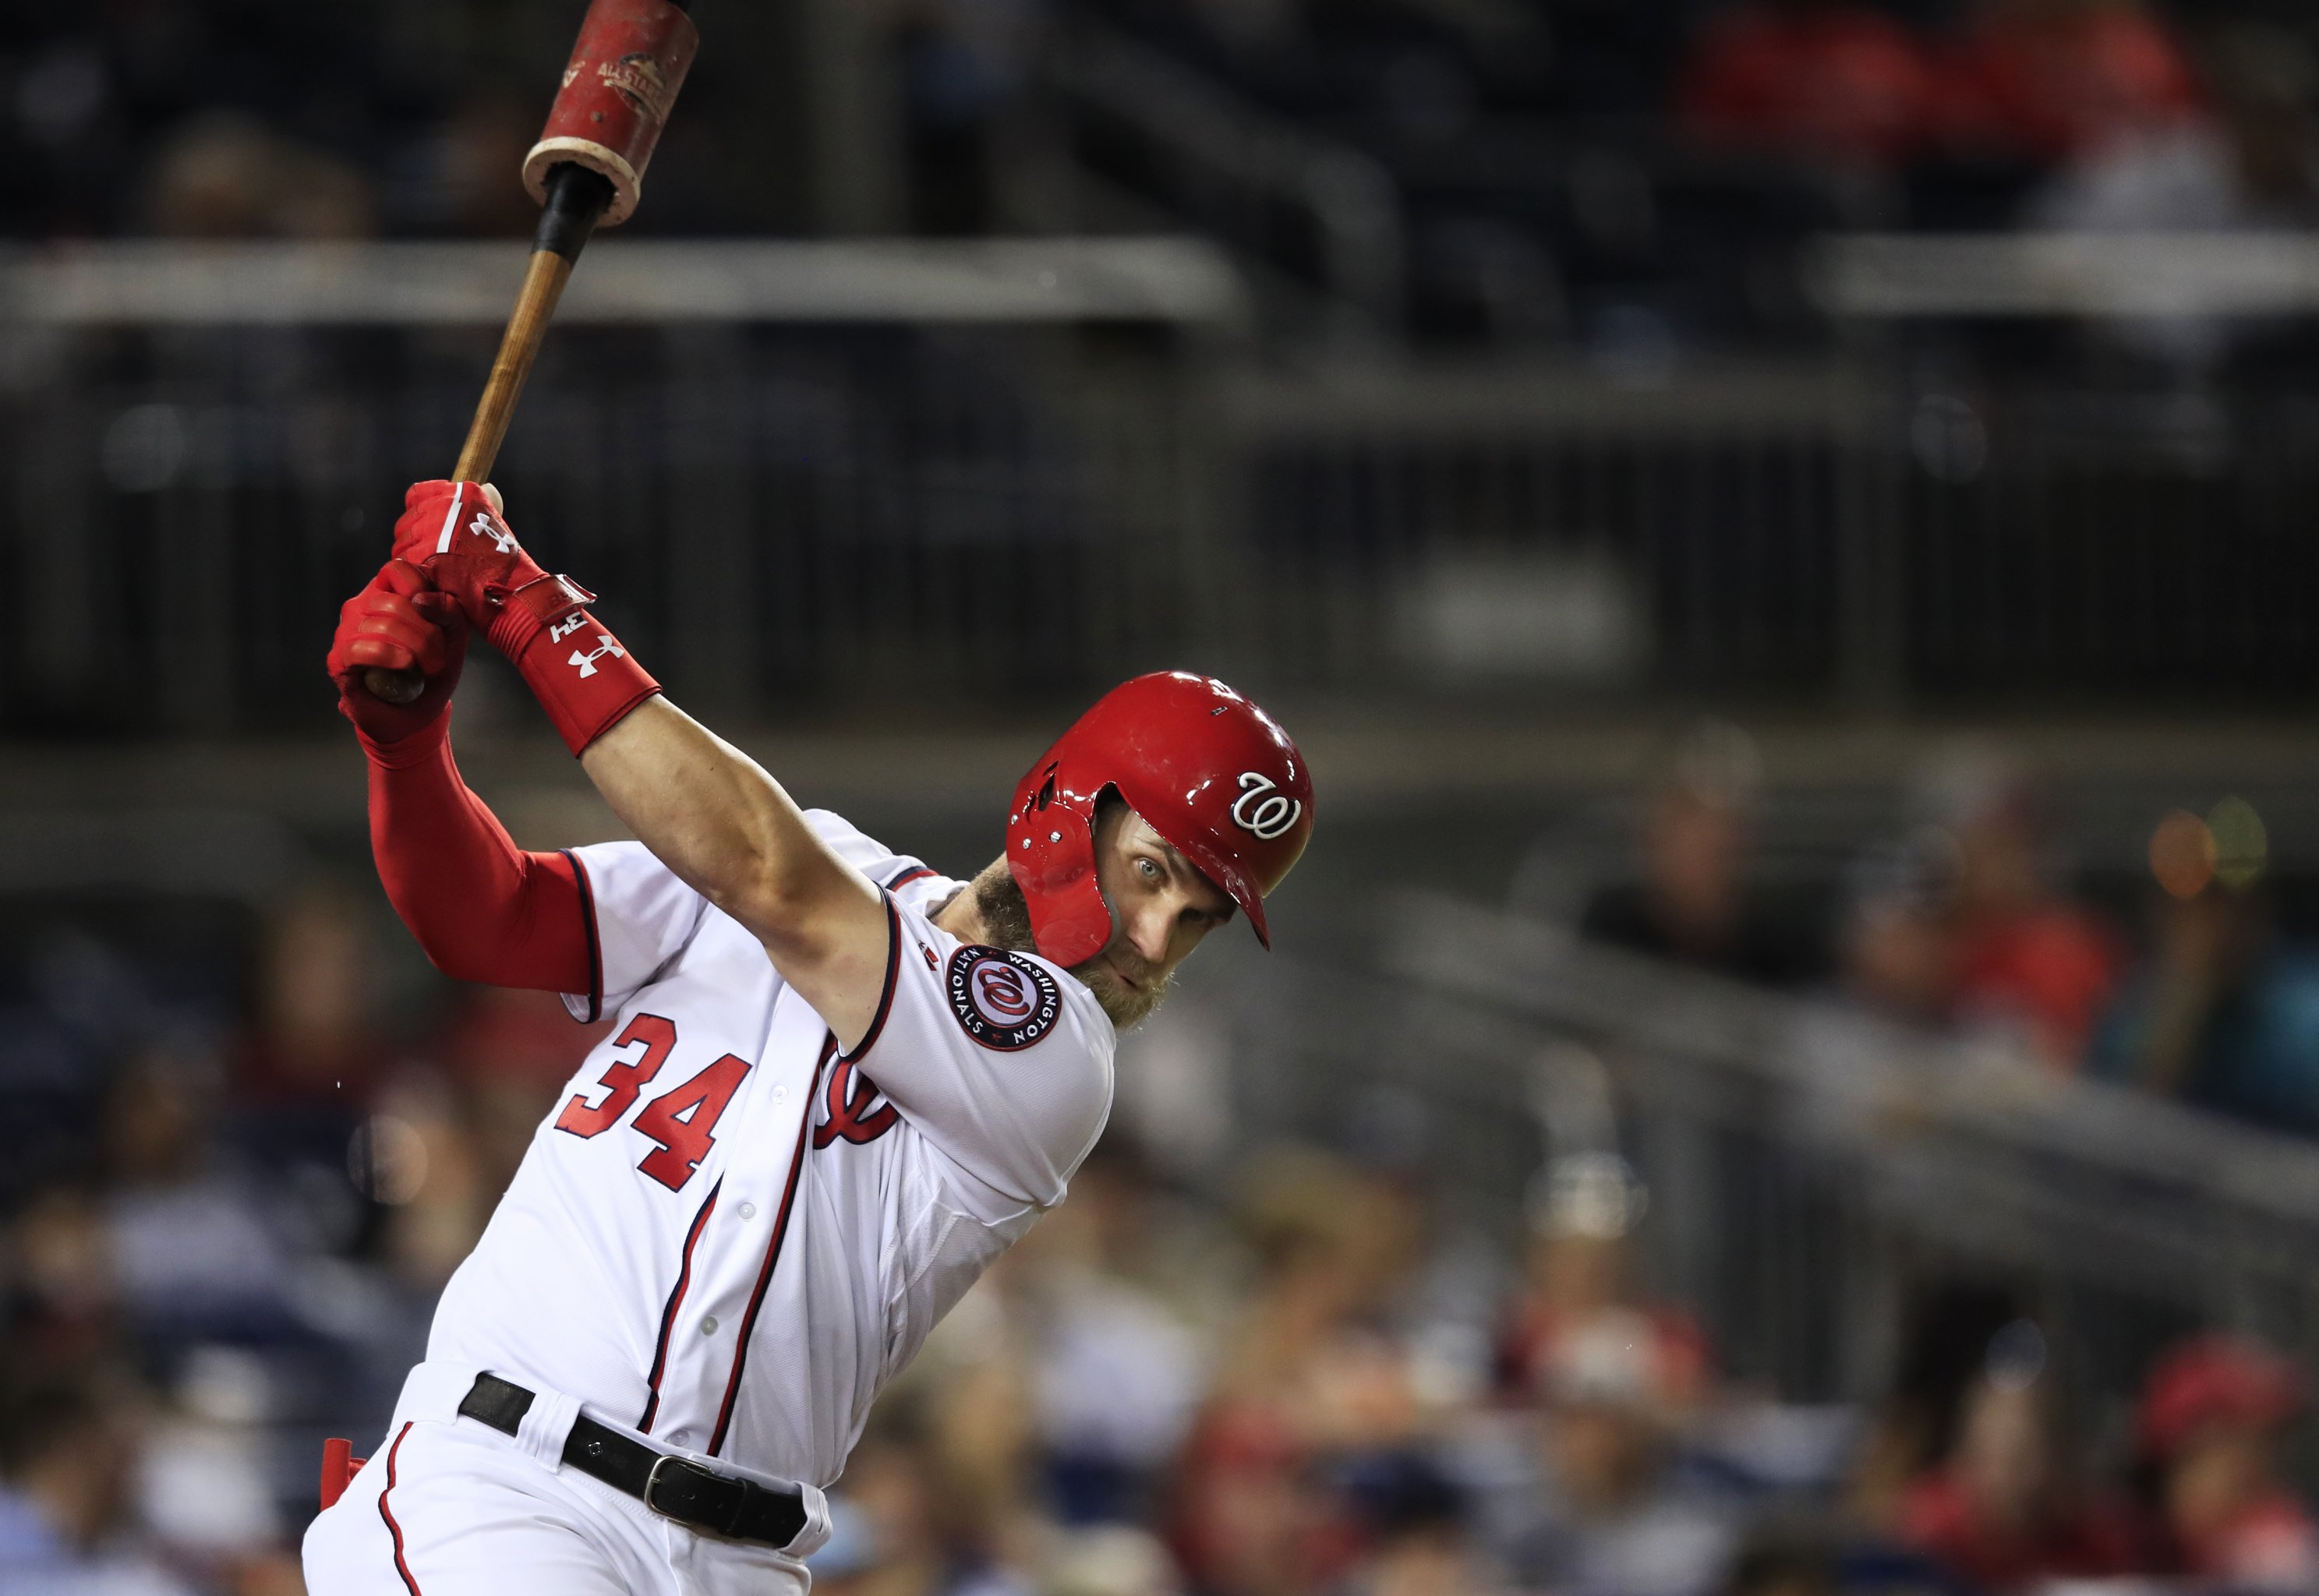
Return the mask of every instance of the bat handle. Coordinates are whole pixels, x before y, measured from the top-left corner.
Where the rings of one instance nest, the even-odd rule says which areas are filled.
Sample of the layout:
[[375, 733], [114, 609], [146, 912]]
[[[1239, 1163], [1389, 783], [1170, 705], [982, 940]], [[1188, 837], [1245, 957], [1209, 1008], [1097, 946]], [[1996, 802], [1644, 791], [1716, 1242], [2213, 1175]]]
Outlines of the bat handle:
[[[455, 481], [482, 482], [491, 474], [521, 392], [576, 261], [614, 195], [610, 182], [598, 173], [567, 162], [554, 168], [546, 182], [547, 197], [526, 276], [454, 473]], [[372, 669], [364, 672], [364, 686], [372, 695], [390, 703], [404, 706], [416, 700], [425, 688], [420, 672]]]

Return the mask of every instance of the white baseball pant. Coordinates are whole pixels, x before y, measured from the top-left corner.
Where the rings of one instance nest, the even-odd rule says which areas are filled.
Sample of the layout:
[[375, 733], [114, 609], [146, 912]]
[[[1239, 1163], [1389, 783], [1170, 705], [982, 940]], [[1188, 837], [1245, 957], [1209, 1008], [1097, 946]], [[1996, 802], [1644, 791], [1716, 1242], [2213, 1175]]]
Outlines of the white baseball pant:
[[[511, 1438], [471, 1419], [411, 1416], [440, 1404], [413, 1402], [410, 1389], [383, 1444], [355, 1476], [342, 1498], [316, 1519], [303, 1539], [303, 1567], [311, 1596], [806, 1596], [810, 1579], [796, 1555], [702, 1534], [652, 1513], [641, 1501], [576, 1471], [555, 1466], [532, 1455], [533, 1438]], [[827, 1537], [827, 1507], [817, 1492], [808, 1493], [812, 1525], [799, 1539], [807, 1552]]]

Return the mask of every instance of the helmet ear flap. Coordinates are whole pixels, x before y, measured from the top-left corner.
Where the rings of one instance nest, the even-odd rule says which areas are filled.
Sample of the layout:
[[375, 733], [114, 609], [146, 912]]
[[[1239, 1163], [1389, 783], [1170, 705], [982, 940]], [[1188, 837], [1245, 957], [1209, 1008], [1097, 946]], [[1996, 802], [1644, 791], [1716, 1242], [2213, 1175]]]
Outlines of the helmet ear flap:
[[1061, 769], [1066, 761], [1051, 755], [1031, 769], [1019, 786], [1010, 824], [1006, 858], [1010, 871], [1025, 896], [1038, 952], [1068, 968], [1100, 951], [1111, 936], [1111, 915], [1097, 882], [1094, 854], [1092, 806], [1079, 797]]

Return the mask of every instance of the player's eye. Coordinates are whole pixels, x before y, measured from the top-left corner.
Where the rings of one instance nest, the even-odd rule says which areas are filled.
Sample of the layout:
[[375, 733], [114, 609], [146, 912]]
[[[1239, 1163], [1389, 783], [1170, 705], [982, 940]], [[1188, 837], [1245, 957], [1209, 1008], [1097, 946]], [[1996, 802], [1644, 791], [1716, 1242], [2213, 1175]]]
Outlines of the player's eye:
[[1163, 881], [1165, 878], [1164, 873], [1155, 861], [1148, 858], [1138, 858], [1135, 861], [1138, 871], [1145, 881], [1156, 885]]

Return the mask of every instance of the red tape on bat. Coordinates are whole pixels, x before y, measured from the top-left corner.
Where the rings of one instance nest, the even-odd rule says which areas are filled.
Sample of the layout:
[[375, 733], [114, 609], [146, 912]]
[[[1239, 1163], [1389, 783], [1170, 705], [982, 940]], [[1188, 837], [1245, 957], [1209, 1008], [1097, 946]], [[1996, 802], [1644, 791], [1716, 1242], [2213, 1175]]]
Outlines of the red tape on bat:
[[698, 32], [689, 16], [670, 0], [592, 0], [539, 141], [526, 157], [523, 181], [535, 200], [546, 203], [547, 174], [555, 165], [572, 162], [600, 173], [611, 182], [614, 193], [602, 224], [616, 225], [634, 211], [645, 172], [698, 47]]

